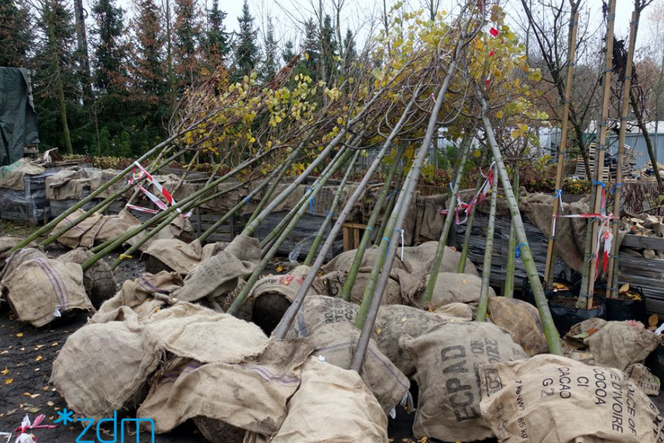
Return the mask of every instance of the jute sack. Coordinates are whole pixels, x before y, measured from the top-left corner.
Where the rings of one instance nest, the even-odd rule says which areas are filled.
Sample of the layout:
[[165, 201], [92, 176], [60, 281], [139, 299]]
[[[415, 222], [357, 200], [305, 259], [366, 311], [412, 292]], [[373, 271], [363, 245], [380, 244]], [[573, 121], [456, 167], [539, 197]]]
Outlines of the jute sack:
[[156, 431], [160, 433], [168, 432], [188, 419], [196, 417], [204, 417], [222, 421], [232, 426], [265, 435], [274, 435], [279, 429], [287, 414], [287, 401], [296, 391], [300, 383], [300, 371], [311, 350], [308, 346], [303, 346], [299, 340], [270, 340], [264, 351], [257, 357], [235, 364], [221, 363], [209, 363], [180, 374], [176, 379], [161, 377], [153, 382], [148, 396], [137, 412], [139, 418], [150, 418], [154, 420]]
[[125, 209], [123, 209], [117, 214], [113, 215], [107, 215], [103, 216], [103, 220], [100, 222], [101, 226], [95, 237], [95, 243], [100, 244], [109, 240], [113, 240], [120, 236], [125, 234], [142, 223]]
[[170, 239], [157, 239], [150, 242], [143, 255], [151, 256], [157, 259], [174, 271], [185, 275], [192, 271], [198, 264], [223, 250], [227, 244], [222, 242], [207, 244], [203, 247], [198, 240], [188, 243], [175, 238]]
[[540, 320], [538, 309], [530, 304], [520, 300], [501, 297], [490, 297], [488, 300], [488, 310], [491, 322], [508, 331], [516, 343], [520, 345], [529, 356], [532, 356], [548, 352], [548, 347], [542, 324]]
[[[410, 385], [407, 377], [399, 371], [379, 349], [373, 340], [371, 340], [364, 359], [360, 375], [365, 384], [374, 395], [386, 414], [393, 410], [408, 392]], [[324, 325], [318, 328], [308, 336], [309, 342], [314, 350], [312, 356], [324, 359], [328, 363], [344, 369], [350, 368], [361, 331], [350, 323], [341, 322]]]
[[650, 371], [647, 367], [640, 363], [630, 365], [625, 371], [626, 375], [628, 375], [636, 386], [640, 388], [643, 393], [650, 396], [658, 396], [660, 391], [661, 383], [659, 379], [654, 375]]
[[288, 415], [272, 443], [387, 443], [387, 419], [373, 395], [369, 392], [364, 383], [355, 371], [347, 370], [311, 358], [306, 362], [302, 371], [302, 380], [299, 388], [288, 403]]
[[606, 442], [635, 443], [661, 441], [663, 421], [656, 407], [632, 382], [625, 374], [615, 369], [592, 367], [564, 357], [549, 355], [538, 355], [527, 360], [480, 365], [478, 373], [482, 390], [481, 412], [501, 442], [520, 443], [594, 443]]
[[125, 280], [119, 292], [102, 304], [97, 313], [89, 321], [93, 323], [103, 323], [123, 320], [126, 312], [130, 312], [142, 321], [162, 307], [169, 298], [171, 293], [183, 286], [183, 279], [177, 274], [164, 271], [157, 274], [146, 273], [134, 280]]
[[[83, 281], [85, 290], [93, 306], [98, 309], [104, 302], [116, 294], [117, 288], [113, 272], [107, 262], [103, 260], [100, 260], [84, 271]], [[76, 248], [58, 257], [58, 261], [81, 264], [94, 255], [90, 250], [82, 248]]]
[[33, 251], [37, 250], [41, 251], [41, 248], [34, 242], [29, 243], [26, 247], [18, 250], [11, 254], [8, 254], [8, 251], [15, 246], [19, 244], [22, 240], [21, 238], [13, 237], [0, 237], [0, 280], [2, 277], [4, 268], [6, 264], [9, 260], [11, 256], [17, 253], [25, 250], [29, 250]]
[[48, 258], [46, 254], [41, 249], [30, 247], [25, 247], [14, 252], [7, 257], [6, 257], [4, 265], [0, 273], [0, 280], [8, 276], [23, 263], [27, 261], [39, 258], [44, 259]]
[[610, 321], [603, 328], [586, 339], [590, 352], [595, 356], [595, 365], [610, 367], [624, 371], [629, 365], [642, 362], [650, 353], [656, 349], [660, 342], [659, 337], [652, 332], [645, 329], [642, 325], [627, 321], [619, 322]]
[[[406, 300], [417, 298], [423, 291], [424, 287], [421, 281], [413, 277], [406, 271], [399, 269], [393, 269], [390, 273], [390, 277], [385, 288], [381, 302], [381, 305], [388, 305], [401, 304]], [[347, 278], [347, 271], [333, 271], [329, 273], [317, 278], [312, 287], [320, 294], [324, 294], [335, 297], [340, 295]], [[365, 289], [370, 279], [372, 267], [365, 267], [359, 269], [351, 291], [351, 302], [360, 305], [363, 299]]]
[[40, 166], [25, 158], [22, 158], [11, 164], [0, 167], [0, 188], [9, 189], [19, 191], [23, 191], [25, 187], [24, 178], [27, 175], [38, 175], [43, 173], [47, 170], [44, 167]]
[[[477, 306], [480, 296], [482, 281], [480, 277], [468, 274], [460, 274], [453, 272], [441, 272], [438, 276], [434, 289], [432, 298], [427, 307], [428, 308], [434, 310], [439, 307], [452, 303], [464, 303], [473, 306]], [[411, 299], [410, 302], [413, 306], [422, 307], [420, 299]], [[495, 293], [493, 289], [489, 287], [489, 297], [495, 297]], [[428, 281], [428, 275], [425, 281]]]
[[[95, 212], [78, 224], [72, 227], [59, 237], [57, 241], [62, 244], [73, 249], [80, 246], [89, 248], [93, 246], [96, 234], [101, 227], [99, 223], [103, 217], [101, 214]], [[79, 209], [74, 212], [63, 219], [53, 230], [51, 234], [58, 232], [65, 228], [85, 213], [84, 209]]]
[[402, 347], [402, 340], [409, 338], [416, 338], [421, 336], [430, 329], [436, 326], [444, 324], [447, 320], [440, 316], [420, 309], [406, 306], [393, 305], [391, 306], [383, 306], [379, 309], [372, 337], [380, 350], [405, 376], [412, 377], [416, 370], [414, 357]]
[[[341, 253], [335, 257], [322, 268], [325, 274], [334, 271], [348, 271], [352, 265], [357, 251], [356, 249]], [[380, 252], [379, 248], [377, 246], [373, 246], [367, 249], [364, 254], [361, 263], [360, 268], [372, 267], [374, 262], [378, 256]], [[406, 269], [405, 264], [396, 256], [394, 262], [393, 269]]]
[[[258, 325], [269, 335], [278, 324], [296, 296], [310, 270], [309, 266], [298, 266], [285, 275], [275, 275], [263, 277], [256, 282], [248, 299], [245, 303], [251, 306], [252, 313], [251, 317], [252, 321]], [[307, 293], [307, 295], [315, 293], [311, 287]]]
[[241, 235], [235, 238], [224, 250], [202, 262], [187, 275], [184, 286], [174, 294], [181, 301], [193, 302], [206, 297], [215, 298], [233, 292], [244, 277], [252, 273], [260, 261], [260, 245], [257, 239]]
[[565, 335], [563, 339], [563, 344], [570, 349], [587, 349], [587, 344], [585, 343], [585, 339], [602, 329], [608, 322], [606, 320], [599, 318], [590, 318], [574, 325], [570, 329]]
[[472, 307], [466, 304], [462, 303], [452, 303], [435, 308], [433, 312], [437, 315], [445, 319], [455, 318], [467, 320], [471, 320], [474, 318], [473, 309]]
[[66, 263], [46, 258], [36, 258], [22, 263], [0, 281], [0, 287], [11, 307], [21, 321], [29, 323], [36, 327], [44, 326], [59, 317], [66, 312], [76, 310], [95, 311], [85, 291], [83, 284], [83, 272], [80, 265], [73, 263]]
[[414, 435], [418, 438], [427, 437], [449, 442], [482, 440], [493, 436], [492, 430], [480, 412], [480, 386], [476, 371], [479, 364], [521, 359], [528, 357], [521, 347], [513, 341], [507, 332], [490, 323], [460, 322], [450, 322], [433, 328], [420, 337], [405, 341], [404, 346], [414, 357], [417, 371], [414, 377], [418, 384], [420, 392], [413, 429]]
[[228, 314], [218, 313], [202, 306], [181, 302], [169, 308], [158, 311], [145, 320], [146, 326], [144, 332], [154, 343], [158, 343], [159, 348], [179, 357], [185, 357], [203, 363], [221, 362], [228, 363], [236, 363], [261, 354], [264, 350], [268, 339], [256, 325], [236, 318]]
[[343, 323], [353, 324], [357, 316], [359, 308], [358, 306], [338, 298], [318, 295], [312, 295], [306, 297], [287, 333], [287, 338], [307, 337], [312, 333], [326, 324]]
[[64, 396], [68, 406], [83, 417], [98, 419], [111, 416], [114, 411], [122, 412], [128, 409], [128, 405], [160, 363], [163, 352], [154, 342], [150, 342], [142, 333], [143, 328], [128, 308], [123, 308], [127, 310], [126, 321], [117, 321], [101, 324], [88, 324], [71, 334], [53, 364], [51, 381], [60, 394]]
[[[435, 258], [436, 251], [438, 246], [439, 241], [429, 241], [415, 247], [409, 247], [403, 248], [403, 261], [408, 272], [416, 278], [423, 280], [430, 274]], [[461, 253], [451, 248], [446, 246], [444, 250], [443, 260], [441, 264], [440, 272], [451, 273], [456, 273], [460, 262]], [[465, 268], [463, 273], [478, 276], [478, 273], [474, 265], [470, 260], [466, 260]], [[401, 254], [401, 247], [397, 250]]]

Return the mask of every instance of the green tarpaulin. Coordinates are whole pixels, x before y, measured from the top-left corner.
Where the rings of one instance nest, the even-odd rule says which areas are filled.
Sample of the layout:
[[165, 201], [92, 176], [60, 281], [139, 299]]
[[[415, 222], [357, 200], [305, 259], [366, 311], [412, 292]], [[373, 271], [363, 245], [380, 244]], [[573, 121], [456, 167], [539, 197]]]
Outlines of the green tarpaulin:
[[39, 144], [37, 124], [37, 115], [29, 91], [28, 70], [20, 68], [14, 68], [0, 67], [0, 166], [11, 164], [23, 157], [24, 147]]

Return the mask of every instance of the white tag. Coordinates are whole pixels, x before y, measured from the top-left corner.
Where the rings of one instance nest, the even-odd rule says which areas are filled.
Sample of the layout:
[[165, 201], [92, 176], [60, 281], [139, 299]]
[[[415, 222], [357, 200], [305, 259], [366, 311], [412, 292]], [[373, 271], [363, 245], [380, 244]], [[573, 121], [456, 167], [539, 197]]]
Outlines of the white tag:
[[53, 314], [56, 318], [60, 318], [61, 316], [61, 312], [59, 311], [59, 307], [56, 306], [55, 310]]
[[323, 355], [319, 355], [318, 358], [320, 362], [325, 362], [325, 357]]

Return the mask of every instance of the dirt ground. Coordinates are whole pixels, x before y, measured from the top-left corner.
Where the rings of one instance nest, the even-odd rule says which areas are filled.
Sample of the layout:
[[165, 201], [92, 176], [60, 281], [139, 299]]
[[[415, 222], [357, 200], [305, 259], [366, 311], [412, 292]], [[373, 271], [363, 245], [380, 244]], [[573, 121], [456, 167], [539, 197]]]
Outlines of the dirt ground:
[[[45, 414], [46, 418], [44, 424], [50, 424], [58, 418], [57, 412], [63, 410], [66, 406], [65, 402], [49, 383], [52, 364], [68, 336], [86, 323], [88, 315], [82, 314], [66, 320], [62, 319], [42, 328], [35, 328], [28, 324], [20, 323], [11, 312], [5, 302], [0, 307], [0, 433], [13, 432], [27, 413], [32, 420], [39, 414]], [[33, 432], [40, 442], [58, 442], [99, 441], [91, 430], [84, 436], [80, 436], [83, 428], [80, 423], [65, 425], [59, 424], [53, 429], [38, 429]], [[413, 415], [399, 411], [395, 420], [390, 419], [388, 433], [392, 442], [418, 442], [412, 435]], [[191, 422], [187, 422], [170, 433], [157, 435], [154, 441], [160, 443], [201, 443], [206, 441]], [[116, 271], [116, 282], [120, 285], [124, 280], [137, 278], [144, 270], [144, 264], [135, 258], [124, 262]], [[0, 235], [24, 236], [31, 231], [27, 229], [0, 222]], [[653, 399], [660, 409], [664, 411], [664, 395]], [[66, 251], [55, 247], [47, 252], [56, 256]], [[140, 442], [150, 442], [149, 435], [141, 435]], [[101, 435], [107, 441], [113, 441], [112, 435]], [[106, 259], [109, 263], [115, 260], [118, 256], [111, 256]], [[127, 441], [136, 441], [134, 437], [127, 437]], [[0, 435], [0, 443], [4, 443], [5, 439]], [[496, 440], [484, 440], [489, 443]]]

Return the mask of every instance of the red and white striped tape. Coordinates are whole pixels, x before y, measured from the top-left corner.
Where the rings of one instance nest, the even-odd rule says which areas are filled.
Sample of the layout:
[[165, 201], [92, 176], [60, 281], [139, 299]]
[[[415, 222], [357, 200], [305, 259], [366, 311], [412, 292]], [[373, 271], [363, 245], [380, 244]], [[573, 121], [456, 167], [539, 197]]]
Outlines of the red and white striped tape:
[[[134, 168], [132, 178], [129, 179], [129, 184], [131, 184], [138, 180], [144, 178], [157, 189], [167, 202], [168, 204], [164, 203], [161, 199], [137, 183], [136, 185], [142, 193], [148, 197], [160, 210], [166, 210], [168, 207], [177, 204], [170, 192], [143, 167], [138, 162], [134, 162], [134, 165], [140, 170], [140, 174], [136, 174], [136, 168]], [[156, 210], [134, 205], [128, 205], [125, 207], [143, 212], [155, 214], [159, 212]], [[175, 209], [185, 218], [191, 217], [191, 211], [187, 213], [183, 213], [179, 207]]]

